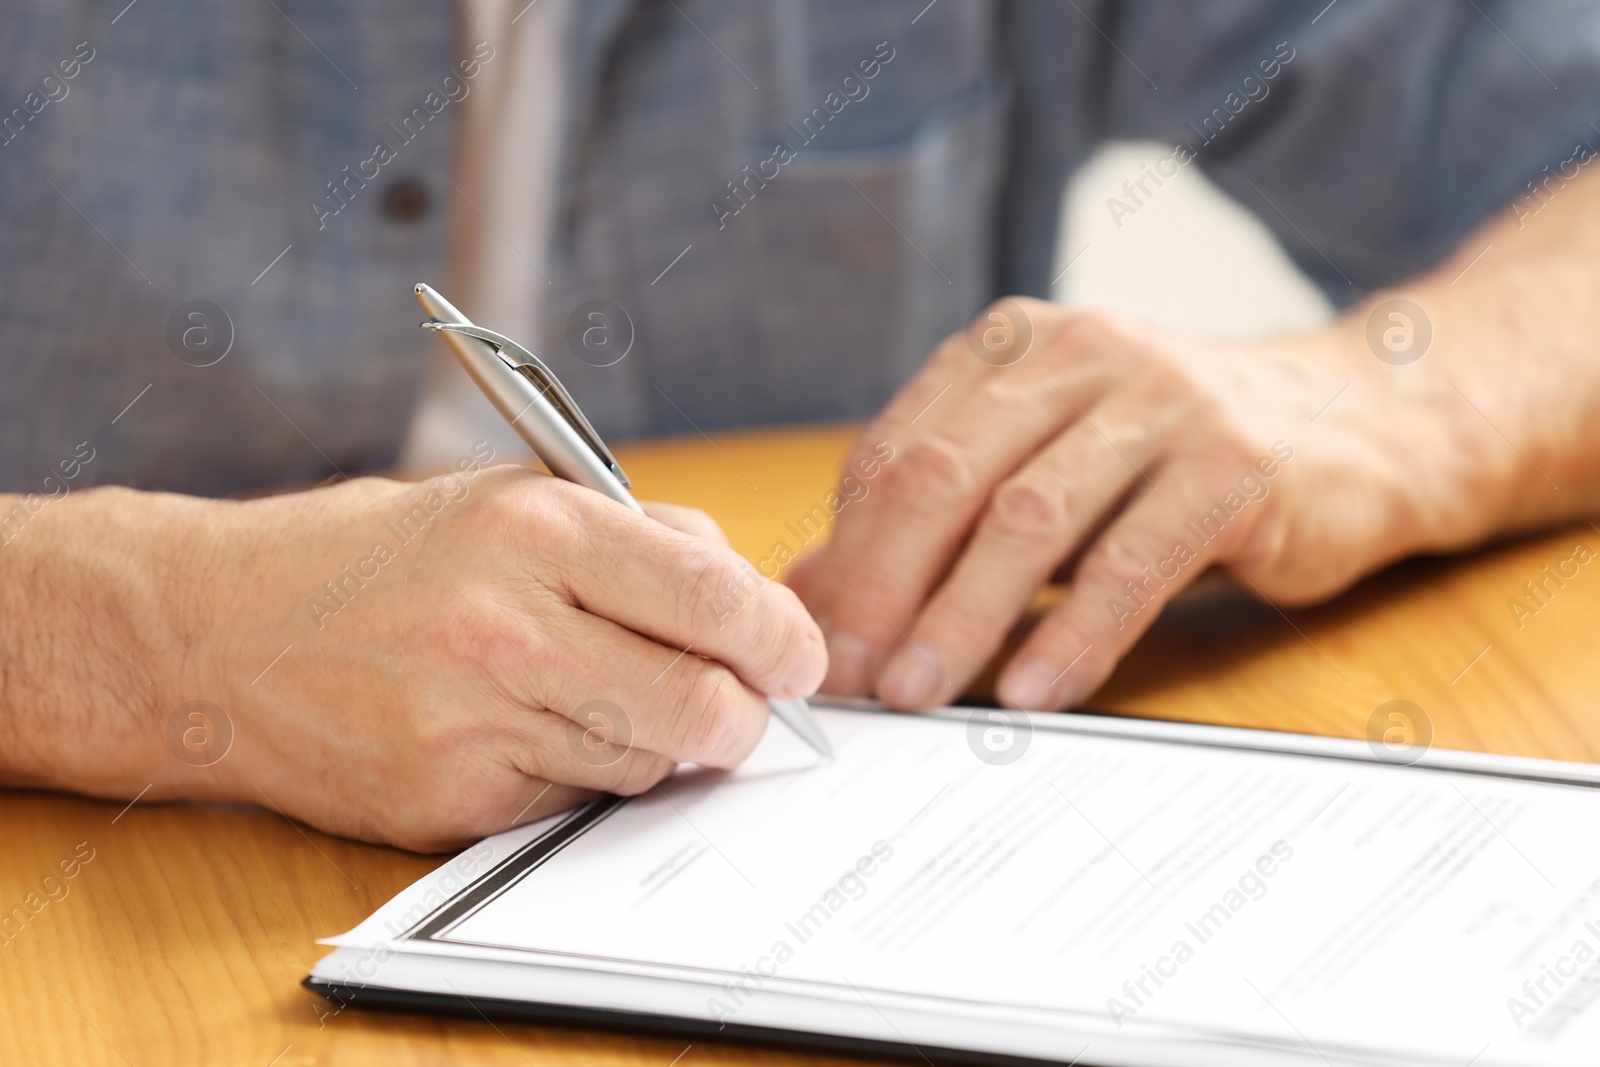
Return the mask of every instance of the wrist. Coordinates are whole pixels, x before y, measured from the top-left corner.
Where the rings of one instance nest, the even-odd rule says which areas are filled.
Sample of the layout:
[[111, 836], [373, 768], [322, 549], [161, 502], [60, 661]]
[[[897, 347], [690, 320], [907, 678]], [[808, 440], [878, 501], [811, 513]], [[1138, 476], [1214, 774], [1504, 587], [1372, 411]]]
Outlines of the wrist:
[[[1375, 294], [1343, 316], [1331, 330], [1362, 366], [1374, 416], [1372, 422], [1379, 447], [1394, 458], [1399, 492], [1407, 518], [1393, 558], [1418, 552], [1452, 552], [1475, 546], [1505, 528], [1505, 515], [1515, 513], [1528, 469], [1525, 457], [1509, 442], [1526, 407], [1514, 381], [1474, 358], [1475, 350], [1452, 338], [1451, 309], [1435, 295], [1411, 292], [1411, 309], [1386, 306], [1409, 296], [1386, 290]], [[1406, 338], [1427, 344], [1418, 351], [1385, 357], [1384, 329], [1402, 329]]]
[[203, 621], [196, 618], [194, 589], [184, 580], [204, 564], [194, 551], [199, 509], [226, 506], [207, 501], [110, 487], [72, 492], [46, 501], [2, 498], [8, 512], [21, 505], [29, 516], [0, 546], [0, 649], [5, 663], [0, 681], [0, 772], [8, 783], [69, 789], [107, 797], [126, 797], [152, 785], [153, 796], [165, 792], [177, 763], [166, 747], [166, 714], [183, 702], [192, 636]]
[[1269, 357], [1288, 367], [1303, 389], [1297, 422], [1278, 429], [1310, 461], [1303, 467], [1315, 491], [1344, 501], [1339, 514], [1326, 517], [1356, 537], [1347, 547], [1361, 554], [1360, 570], [1370, 571], [1413, 553], [1458, 550], [1486, 539], [1508, 506], [1516, 472], [1505, 460], [1518, 458], [1450, 380], [1457, 369], [1438, 351], [1437, 342], [1411, 363], [1380, 358], [1369, 335], [1368, 322], [1392, 293], [1379, 294], [1316, 332], [1259, 341]]

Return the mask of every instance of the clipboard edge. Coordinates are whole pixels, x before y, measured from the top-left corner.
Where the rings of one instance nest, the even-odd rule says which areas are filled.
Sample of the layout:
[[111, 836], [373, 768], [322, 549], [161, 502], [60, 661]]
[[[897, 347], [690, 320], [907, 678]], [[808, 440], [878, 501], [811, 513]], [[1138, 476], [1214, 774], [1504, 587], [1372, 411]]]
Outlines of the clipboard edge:
[[[353, 988], [307, 976], [300, 984], [305, 989], [342, 1006], [401, 1012], [425, 1012], [665, 1037], [697, 1038], [798, 1050], [883, 1057], [899, 1061], [970, 1067], [1046, 1067], [1067, 1062], [984, 1052], [735, 1023], [721, 1025], [680, 1016], [526, 1001], [404, 990], [375, 986]], [[1097, 1067], [1085, 1061], [1075, 1061], [1075, 1067]]]

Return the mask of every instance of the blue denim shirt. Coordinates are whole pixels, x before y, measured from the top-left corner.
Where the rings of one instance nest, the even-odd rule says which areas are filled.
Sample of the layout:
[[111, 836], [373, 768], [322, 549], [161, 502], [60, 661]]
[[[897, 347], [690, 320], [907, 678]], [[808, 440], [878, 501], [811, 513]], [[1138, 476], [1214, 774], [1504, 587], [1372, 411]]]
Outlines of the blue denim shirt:
[[[1087, 154], [1108, 137], [1170, 140], [1274, 230], [1296, 261], [1341, 305], [1422, 269], [1600, 136], [1600, 7], [1585, 0], [937, 0], [583, 0], [572, 23], [544, 351], [603, 433], [615, 436], [871, 415], [941, 338], [1003, 292], [1048, 293], [1061, 186]], [[0, 489], [36, 492], [68, 460], [77, 480], [216, 494], [391, 465], [435, 340], [418, 331], [412, 283], [439, 279], [451, 218], [468, 208], [448, 183], [464, 71], [451, 0], [279, 0], [274, 4], [159, 0], [0, 0]], [[620, 363], [581, 358], [583, 312], [597, 300], [624, 309], [633, 347]]]

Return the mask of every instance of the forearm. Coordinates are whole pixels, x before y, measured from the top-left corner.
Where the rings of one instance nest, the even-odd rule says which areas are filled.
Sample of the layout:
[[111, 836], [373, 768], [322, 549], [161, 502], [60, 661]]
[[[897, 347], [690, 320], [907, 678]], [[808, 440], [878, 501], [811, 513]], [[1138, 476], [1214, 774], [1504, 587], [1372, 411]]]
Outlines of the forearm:
[[1440, 477], [1442, 494], [1458, 496], [1466, 507], [1442, 505], [1432, 511], [1421, 549], [1461, 548], [1496, 535], [1548, 524], [1600, 510], [1600, 452], [1595, 435], [1600, 413], [1600, 176], [1585, 171], [1542, 201], [1529, 197], [1516, 208], [1508, 207], [1461, 244], [1456, 252], [1431, 273], [1366, 300], [1332, 327], [1348, 348], [1368, 352], [1368, 320], [1387, 301], [1400, 296], [1419, 305], [1431, 324], [1432, 344], [1415, 364], [1394, 366], [1372, 360], [1373, 386], [1404, 391], [1434, 420], [1433, 464], [1417, 469], [1417, 477]]
[[165, 714], [199, 693], [184, 692], [192, 675], [186, 656], [201, 624], [195, 604], [180, 602], [175, 575], [207, 565], [192, 513], [226, 504], [113, 488], [74, 491], [60, 498], [0, 496], [0, 769], [0, 783], [65, 788], [107, 796], [128, 796], [180, 765], [165, 750]]

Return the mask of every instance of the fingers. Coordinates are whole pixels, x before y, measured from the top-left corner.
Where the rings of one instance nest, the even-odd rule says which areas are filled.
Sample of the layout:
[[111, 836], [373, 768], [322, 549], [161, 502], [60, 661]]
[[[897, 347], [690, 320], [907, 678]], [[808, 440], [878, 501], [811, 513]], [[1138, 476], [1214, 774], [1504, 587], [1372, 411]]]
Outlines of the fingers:
[[[890, 402], [854, 444], [841, 469], [841, 486], [848, 486], [848, 479], [876, 482], [884, 466], [893, 463], [908, 441], [917, 435], [919, 424], [929, 423], [935, 410], [941, 411], [971, 391], [972, 383], [982, 378], [989, 369], [968, 353], [962, 334], [954, 334], [937, 347], [927, 362]], [[883, 492], [868, 492], [843, 512], [828, 544], [846, 558], [858, 551], [878, 525], [884, 502]], [[815, 571], [815, 581], [807, 583], [805, 601], [821, 621], [831, 614], [833, 602], [844, 585], [836, 568], [824, 564]]]
[[554, 625], [563, 651], [559, 670], [544, 669], [531, 701], [562, 716], [560, 734], [543, 733], [532, 719], [524, 729], [536, 771], [554, 780], [627, 793], [643, 791], [680, 761], [721, 768], [736, 767], [754, 748], [764, 732], [769, 714], [768, 702], [721, 663], [656, 643], [612, 622], [574, 609]]
[[669, 503], [652, 501], [641, 503], [649, 516], [671, 528], [723, 548], [729, 548], [728, 539], [718, 523], [708, 514], [700, 509]]
[[[982, 669], [1054, 571], [1103, 520], [1133, 486], [1145, 484], [1140, 468], [1156, 450], [1157, 442], [1147, 434], [1123, 435], [1117, 429], [1136, 412], [1101, 408], [1076, 423], [1018, 471], [998, 485], [952, 573], [929, 600], [902, 643], [889, 656], [877, 685], [879, 694], [894, 707], [923, 708], [954, 699]], [[1111, 435], [1124, 438], [1120, 446]]]
[[1163, 491], [1145, 489], [1085, 553], [1068, 596], [1048, 613], [1001, 673], [998, 688], [1001, 699], [1010, 706], [1039, 710], [1058, 710], [1082, 701], [1105, 681], [1118, 661], [1156, 619], [1169, 601], [1247, 535], [1251, 517], [1234, 516], [1190, 487], [1213, 483], [1199, 474], [1169, 465], [1155, 476]]
[[[765, 694], [784, 697], [805, 696], [816, 691], [826, 670], [827, 655], [820, 632], [793, 592], [760, 576], [750, 564], [730, 550], [668, 528], [578, 487], [552, 485], [567, 520], [560, 544], [542, 547], [546, 559], [562, 575], [566, 593], [583, 609], [673, 648], [687, 648], [729, 666], [748, 687]], [[543, 524], [539, 533], [548, 535], [552, 524]]]
[[[1073, 397], [1046, 373], [1052, 366], [1042, 359], [1035, 363], [993, 368], [964, 397], [950, 400], [948, 409], [904, 443], [879, 492], [879, 513], [844, 515], [826, 561], [836, 583], [831, 590], [818, 588], [809, 602], [826, 616], [831, 659], [825, 686], [831, 693], [860, 694], [870, 691], [887, 658], [904, 640], [920, 610], [954, 561], [1000, 483], [1065, 428], [1076, 424], [1104, 387], [1092, 378], [1075, 384]], [[930, 655], [903, 659], [921, 689], [947, 680]]]
[[630, 746], [631, 726], [618, 705], [602, 699], [588, 701], [568, 711], [518, 709], [514, 728], [508, 733], [509, 760], [523, 775], [568, 787], [630, 795], [644, 791], [673, 773], [678, 761], [643, 747]]

